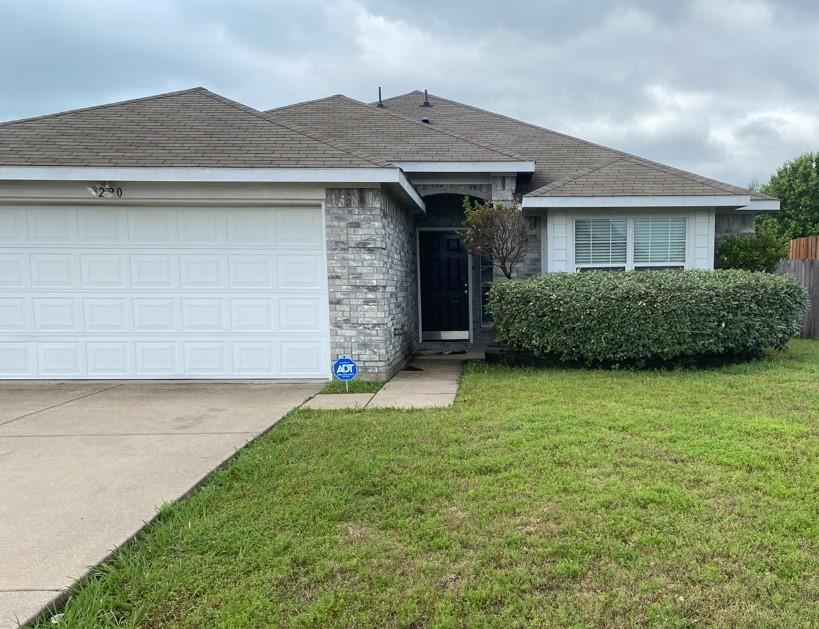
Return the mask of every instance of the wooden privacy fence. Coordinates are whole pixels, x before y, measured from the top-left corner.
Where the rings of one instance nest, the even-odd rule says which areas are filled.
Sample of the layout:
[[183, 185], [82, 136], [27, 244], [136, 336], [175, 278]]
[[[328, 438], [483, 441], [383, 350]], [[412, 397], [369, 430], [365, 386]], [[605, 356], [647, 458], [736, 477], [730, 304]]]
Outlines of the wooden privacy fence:
[[819, 236], [810, 236], [791, 240], [789, 244], [788, 258], [792, 260], [798, 260], [810, 259], [814, 260], [819, 259]]
[[819, 338], [819, 259], [790, 259], [781, 261], [779, 269], [780, 273], [791, 277], [807, 288], [809, 295], [809, 309], [802, 326], [801, 336], [808, 338]]

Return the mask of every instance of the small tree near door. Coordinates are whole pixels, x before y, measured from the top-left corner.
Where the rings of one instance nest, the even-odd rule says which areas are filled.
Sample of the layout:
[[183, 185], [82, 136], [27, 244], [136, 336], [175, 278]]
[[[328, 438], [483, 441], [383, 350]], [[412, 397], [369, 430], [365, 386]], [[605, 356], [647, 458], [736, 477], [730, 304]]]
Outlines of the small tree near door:
[[463, 204], [466, 220], [467, 228], [463, 235], [464, 245], [471, 252], [488, 259], [500, 270], [507, 279], [512, 279], [514, 269], [524, 258], [528, 242], [528, 223], [517, 204], [507, 205], [490, 201], [482, 202], [473, 202], [467, 196]]

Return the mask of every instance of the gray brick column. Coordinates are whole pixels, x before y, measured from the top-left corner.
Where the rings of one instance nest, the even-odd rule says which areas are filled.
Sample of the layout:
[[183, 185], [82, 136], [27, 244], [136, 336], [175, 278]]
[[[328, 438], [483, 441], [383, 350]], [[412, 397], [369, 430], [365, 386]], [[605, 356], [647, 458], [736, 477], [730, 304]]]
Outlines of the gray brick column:
[[413, 351], [417, 334], [417, 305], [414, 216], [379, 189], [327, 189], [325, 204], [331, 344], [332, 358], [348, 354], [359, 363], [362, 379], [384, 380], [398, 370]]

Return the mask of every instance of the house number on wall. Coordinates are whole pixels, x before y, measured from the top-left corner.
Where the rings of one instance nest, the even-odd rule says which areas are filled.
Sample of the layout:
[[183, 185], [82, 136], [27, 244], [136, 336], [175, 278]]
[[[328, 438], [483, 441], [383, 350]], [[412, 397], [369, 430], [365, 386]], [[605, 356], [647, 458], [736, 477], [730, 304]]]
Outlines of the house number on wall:
[[120, 187], [115, 187], [104, 185], [94, 185], [87, 188], [91, 193], [98, 198], [114, 198], [112, 197], [122, 198], [123, 194], [123, 189]]

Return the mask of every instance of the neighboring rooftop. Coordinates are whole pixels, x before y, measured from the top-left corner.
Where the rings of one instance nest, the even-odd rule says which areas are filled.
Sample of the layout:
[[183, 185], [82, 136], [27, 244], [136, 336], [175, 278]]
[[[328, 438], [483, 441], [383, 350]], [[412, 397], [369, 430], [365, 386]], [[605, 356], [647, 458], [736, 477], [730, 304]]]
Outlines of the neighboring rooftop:
[[0, 124], [0, 165], [13, 166], [200, 167], [247, 167], [251, 168], [302, 167], [308, 168], [377, 167], [389, 165], [350, 149], [339, 147], [312, 134], [270, 120], [257, 111], [201, 88], [188, 90]]

